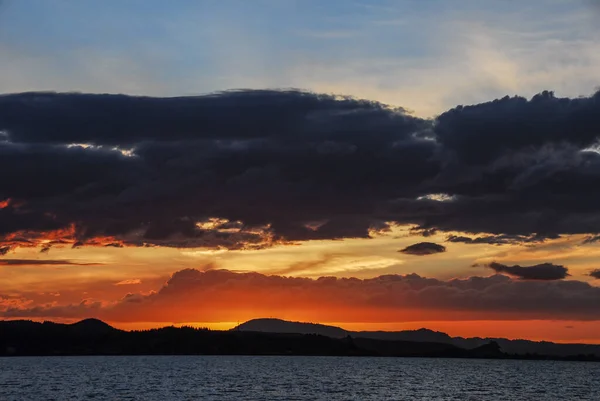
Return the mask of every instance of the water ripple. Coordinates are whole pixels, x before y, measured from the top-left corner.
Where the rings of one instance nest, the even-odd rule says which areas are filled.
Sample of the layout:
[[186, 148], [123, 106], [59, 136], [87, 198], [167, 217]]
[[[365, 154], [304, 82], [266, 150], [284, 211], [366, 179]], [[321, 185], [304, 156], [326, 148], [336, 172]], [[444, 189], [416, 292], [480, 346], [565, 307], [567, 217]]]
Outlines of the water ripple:
[[575, 362], [407, 358], [293, 357], [212, 356], [167, 356], [99, 357], [44, 357], [0, 358], [0, 400], [12, 401], [69, 400], [133, 400], [156, 401], [179, 400], [361, 400], [512, 400], [600, 400], [600, 386], [596, 383], [600, 373], [600, 364]]

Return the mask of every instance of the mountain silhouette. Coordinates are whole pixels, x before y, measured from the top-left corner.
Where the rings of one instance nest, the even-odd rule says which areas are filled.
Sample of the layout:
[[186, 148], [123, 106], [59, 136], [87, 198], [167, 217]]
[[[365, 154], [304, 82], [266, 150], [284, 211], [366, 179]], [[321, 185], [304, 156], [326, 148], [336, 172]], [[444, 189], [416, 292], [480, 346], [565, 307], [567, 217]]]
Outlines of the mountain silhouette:
[[426, 330], [402, 332], [352, 332], [333, 326], [292, 322], [274, 319], [259, 319], [247, 322], [231, 330], [223, 331], [185, 327], [169, 327], [140, 331], [126, 331], [115, 328], [97, 319], [88, 319], [72, 324], [45, 322], [41, 323], [23, 320], [0, 321], [0, 356], [67, 355], [298, 355], [355, 356], [432, 357], [467, 358], [507, 358], [596, 360], [600, 361], [600, 357], [589, 354], [573, 354], [562, 356], [530, 352], [518, 355], [507, 353], [499, 341], [488, 341], [468, 349], [446, 341], [408, 341], [401, 338], [434, 338], [456, 340], [442, 333]]
[[355, 339], [348, 336], [339, 338], [315, 334], [276, 333], [253, 331], [216, 331], [186, 327], [170, 327], [141, 331], [125, 331], [114, 328], [103, 322], [92, 318], [73, 324], [64, 324], [49, 322], [40, 323], [20, 320], [14, 321], [0, 321], [0, 356], [37, 355], [180, 355], [188, 354], [205, 355], [318, 355], [345, 356], [386, 356], [475, 357], [470, 352], [448, 344], [383, 341], [370, 339]]
[[237, 326], [234, 330], [239, 331], [271, 332], [282, 333], [313, 334], [317, 334], [335, 338], [339, 338], [346, 337], [349, 332], [339, 327], [320, 324], [310, 323], [295, 322], [272, 318], [263, 318], [250, 320]]
[[314, 334], [330, 336], [336, 338], [348, 336], [389, 341], [425, 342], [450, 344], [463, 349], [472, 350], [482, 347], [492, 342], [496, 343], [504, 353], [521, 355], [534, 354], [561, 357], [567, 357], [575, 355], [593, 355], [600, 358], [600, 345], [582, 344], [562, 344], [543, 341], [539, 342], [527, 340], [512, 340], [501, 338], [484, 338], [476, 337], [470, 338], [452, 337], [445, 333], [422, 328], [417, 330], [393, 331], [348, 331], [336, 326], [298, 322], [293, 322], [277, 319], [253, 319], [234, 328], [239, 331], [276, 332]]

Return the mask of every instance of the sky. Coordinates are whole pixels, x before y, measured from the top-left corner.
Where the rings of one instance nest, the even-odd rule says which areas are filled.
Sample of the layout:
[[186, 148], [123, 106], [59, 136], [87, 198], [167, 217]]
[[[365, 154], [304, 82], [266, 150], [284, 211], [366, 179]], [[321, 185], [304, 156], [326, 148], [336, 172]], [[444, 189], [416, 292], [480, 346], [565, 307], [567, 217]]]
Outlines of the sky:
[[592, 0], [474, 1], [286, 1], [70, 1], [0, 0], [0, 117], [0, 246], [0, 318], [69, 321], [96, 316], [120, 328], [133, 329], [188, 324], [226, 329], [251, 318], [268, 317], [333, 324], [355, 330], [428, 328], [462, 336], [488, 336], [600, 343], [600, 145], [600, 3]]

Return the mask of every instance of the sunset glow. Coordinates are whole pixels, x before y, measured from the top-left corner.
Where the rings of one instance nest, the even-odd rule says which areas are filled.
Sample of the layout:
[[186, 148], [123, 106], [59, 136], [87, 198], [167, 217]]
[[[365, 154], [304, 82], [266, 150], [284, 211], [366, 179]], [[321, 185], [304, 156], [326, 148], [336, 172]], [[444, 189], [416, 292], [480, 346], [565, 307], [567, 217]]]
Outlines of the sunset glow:
[[28, 319], [73, 322], [93, 316], [123, 329], [144, 329], [172, 325], [229, 329], [252, 318], [271, 318], [331, 324], [354, 330], [398, 330], [427, 328], [465, 337], [486, 336], [600, 344], [600, 120], [598, 8], [587, 2], [559, 2], [523, 9], [513, 2], [431, 2], [313, 2], [241, 3], [230, 9], [218, 2], [191, 2], [172, 7], [151, 0], [146, 15], [128, 3], [37, 5], [34, 13], [17, 1], [0, 2], [0, 57], [7, 61], [0, 69], [0, 187], [0, 320]]

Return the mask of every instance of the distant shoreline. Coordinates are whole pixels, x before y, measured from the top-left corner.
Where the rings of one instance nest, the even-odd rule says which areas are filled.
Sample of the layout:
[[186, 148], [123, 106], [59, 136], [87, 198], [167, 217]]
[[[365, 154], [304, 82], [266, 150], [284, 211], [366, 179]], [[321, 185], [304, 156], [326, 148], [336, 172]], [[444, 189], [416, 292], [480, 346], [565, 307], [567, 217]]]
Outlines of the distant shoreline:
[[[368, 333], [354, 333], [336, 337], [313, 332], [305, 333], [247, 330], [241, 325], [236, 330], [216, 331], [186, 327], [168, 327], [143, 331], [121, 331], [97, 319], [87, 319], [73, 324], [64, 324], [48, 322], [41, 323], [29, 321], [0, 321], [0, 356], [8, 357], [31, 356], [152, 356], [157, 355], [176, 356], [320, 356], [434, 358], [581, 361], [600, 362], [600, 356], [592, 354], [556, 355], [533, 353], [512, 353], [503, 351], [500, 344], [493, 340], [473, 348], [464, 348], [444, 341], [408, 341], [397, 338], [404, 332], [376, 333], [381, 337], [384, 333], [386, 338], [367, 337]], [[305, 330], [308, 324], [298, 323], [298, 331]], [[275, 321], [289, 326], [295, 322]], [[428, 332], [422, 331], [417, 333], [425, 336]], [[327, 325], [318, 328], [331, 329]]]
[[398, 356], [376, 355], [313, 355], [291, 354], [70, 354], [50, 355], [43, 354], [39, 355], [0, 355], [0, 360], [4, 359], [27, 358], [67, 358], [90, 357], [90, 358], [101, 357], [117, 358], [122, 357], [274, 357], [297, 358], [361, 358], [418, 359], [479, 360], [495, 360], [518, 361], [537, 361], [560, 362], [581, 362], [600, 363], [600, 358], [590, 359], [575, 359], [546, 357], [536, 358], [530, 358], [518, 356], [500, 357], [452, 357], [444, 356], [440, 357], [430, 356]]

